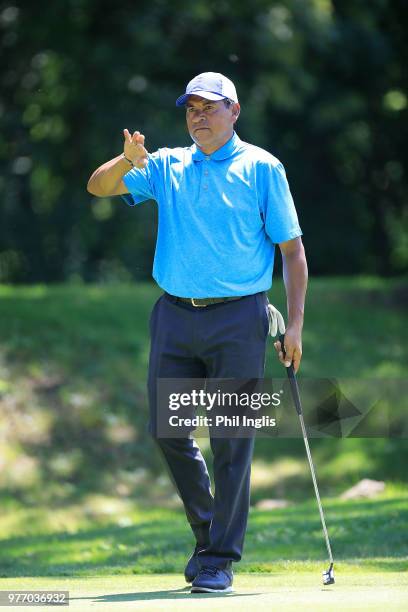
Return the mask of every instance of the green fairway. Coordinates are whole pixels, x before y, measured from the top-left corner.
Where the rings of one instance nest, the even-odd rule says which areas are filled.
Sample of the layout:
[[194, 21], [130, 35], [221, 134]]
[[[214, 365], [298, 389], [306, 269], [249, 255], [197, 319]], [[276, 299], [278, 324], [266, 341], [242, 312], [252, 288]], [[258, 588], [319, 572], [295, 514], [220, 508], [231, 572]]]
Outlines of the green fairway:
[[[334, 611], [361, 610], [383, 611], [406, 610], [408, 606], [408, 576], [393, 572], [382, 574], [366, 571], [354, 572], [339, 568], [336, 585], [324, 587], [320, 581], [320, 567], [316, 566], [315, 571], [305, 573], [286, 570], [269, 575], [259, 574], [236, 574], [233, 594], [191, 594], [181, 576], [169, 575], [110, 576], [82, 578], [48, 579], [27, 579], [0, 580], [0, 590], [35, 590], [68, 590], [70, 594], [70, 609], [86, 612], [92, 610], [161, 610], [177, 612], [181, 610], [209, 610], [213, 611], [240, 610], [279, 610], [292, 611], [305, 610], [330, 612]], [[28, 607], [33, 610], [38, 608]]]

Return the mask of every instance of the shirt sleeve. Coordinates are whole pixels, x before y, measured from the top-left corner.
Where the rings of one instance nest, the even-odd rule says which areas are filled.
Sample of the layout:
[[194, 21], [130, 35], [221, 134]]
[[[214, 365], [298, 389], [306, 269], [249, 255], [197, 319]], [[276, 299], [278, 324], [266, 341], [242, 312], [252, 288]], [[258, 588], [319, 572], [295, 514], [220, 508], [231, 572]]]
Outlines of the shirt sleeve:
[[122, 180], [130, 193], [122, 195], [122, 197], [128, 205], [133, 206], [150, 199], [157, 200], [160, 187], [161, 173], [161, 159], [159, 151], [149, 155], [147, 167], [141, 169], [134, 168], [124, 175]]
[[297, 214], [286, 176], [285, 169], [280, 161], [276, 166], [270, 164], [263, 166], [264, 172], [263, 177], [262, 204], [266, 233], [271, 239], [273, 243], [278, 244], [292, 239], [302, 235], [302, 232], [298, 222]]

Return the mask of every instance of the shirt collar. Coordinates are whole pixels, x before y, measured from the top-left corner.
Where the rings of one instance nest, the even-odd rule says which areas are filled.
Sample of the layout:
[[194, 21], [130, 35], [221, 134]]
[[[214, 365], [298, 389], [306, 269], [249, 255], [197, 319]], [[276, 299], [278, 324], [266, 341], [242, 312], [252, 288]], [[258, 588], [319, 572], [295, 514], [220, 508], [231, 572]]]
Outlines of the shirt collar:
[[240, 147], [241, 141], [234, 130], [232, 137], [221, 147], [208, 156], [198, 148], [196, 144], [194, 144], [190, 147], [192, 152], [192, 157], [194, 161], [201, 161], [207, 158], [218, 161], [220, 160], [224, 160], [232, 156]]

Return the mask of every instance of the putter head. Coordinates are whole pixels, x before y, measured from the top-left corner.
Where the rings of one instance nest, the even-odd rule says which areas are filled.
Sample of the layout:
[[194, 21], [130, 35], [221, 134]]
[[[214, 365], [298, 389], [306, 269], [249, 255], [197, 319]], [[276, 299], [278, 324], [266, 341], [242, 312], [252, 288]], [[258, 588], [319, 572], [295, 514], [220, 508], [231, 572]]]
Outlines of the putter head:
[[323, 584], [326, 585], [334, 584], [335, 582], [333, 566], [333, 563], [331, 563], [329, 568], [327, 571], [323, 572]]

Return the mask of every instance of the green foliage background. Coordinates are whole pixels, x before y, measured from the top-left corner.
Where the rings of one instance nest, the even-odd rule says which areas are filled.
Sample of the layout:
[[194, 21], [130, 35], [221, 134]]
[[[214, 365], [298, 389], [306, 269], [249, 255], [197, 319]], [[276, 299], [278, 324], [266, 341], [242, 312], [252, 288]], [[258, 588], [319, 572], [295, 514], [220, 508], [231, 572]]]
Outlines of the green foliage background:
[[408, 4], [403, 0], [278, 0], [231, 1], [227, 0], [154, 0], [140, 4], [126, 0], [66, 0], [26, 2], [9, 0], [0, 4], [0, 121], [0, 282], [54, 282], [66, 280], [149, 279], [156, 231], [156, 205], [146, 204], [131, 210], [119, 199], [94, 200], [86, 191], [86, 182], [93, 169], [122, 150], [122, 128], [143, 130], [149, 151], [161, 146], [190, 145], [181, 109], [175, 109], [175, 100], [192, 76], [204, 70], [221, 71], [235, 80], [243, 110], [237, 128], [240, 137], [270, 150], [284, 162], [299, 213], [312, 274], [379, 273], [384, 276], [402, 273], [408, 261], [406, 150], [407, 130], [407, 42]]

